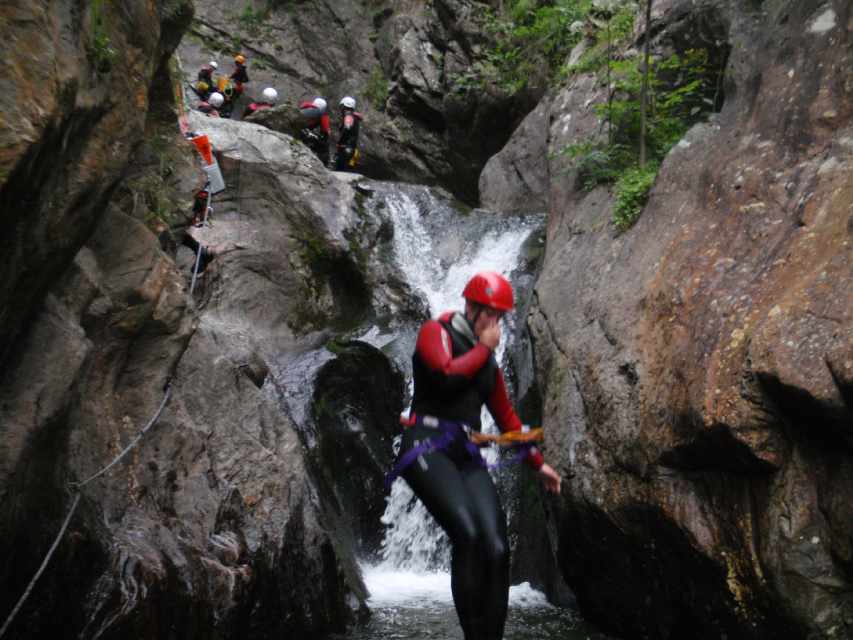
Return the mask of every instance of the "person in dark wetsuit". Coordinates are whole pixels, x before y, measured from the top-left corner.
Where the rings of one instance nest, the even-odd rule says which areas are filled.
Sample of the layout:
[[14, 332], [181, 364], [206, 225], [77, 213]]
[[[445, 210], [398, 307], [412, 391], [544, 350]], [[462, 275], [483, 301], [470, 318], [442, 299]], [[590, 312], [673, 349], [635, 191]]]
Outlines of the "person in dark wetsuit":
[[[449, 312], [425, 323], [420, 329], [413, 358], [414, 389], [411, 424], [404, 432], [399, 460], [404, 459], [407, 452], [413, 453], [429, 439], [435, 443], [439, 433], [451, 439], [424, 453], [400, 472], [402, 476], [449, 537], [452, 544], [452, 595], [466, 640], [498, 640], [502, 638], [507, 612], [509, 585], [509, 548], [505, 513], [490, 474], [469, 441], [463, 425], [479, 432], [481, 407], [485, 403], [501, 431], [517, 431], [523, 428], [509, 401], [503, 375], [493, 353], [501, 339], [500, 318], [514, 306], [510, 283], [496, 272], [482, 272], [471, 278], [463, 292], [466, 303], [465, 313]], [[544, 460], [538, 449], [530, 448], [525, 460], [540, 476], [547, 490], [559, 494], [561, 478]]]
[[[209, 193], [206, 186], [198, 190], [194, 196], [192, 210], [192, 218], [185, 223], [172, 226], [172, 229], [180, 235], [180, 243], [190, 249], [197, 258], [199, 262], [198, 272], [202, 274], [215, 255], [214, 251], [211, 247], [203, 246], [192, 236], [190, 228], [202, 226], [208, 217]], [[192, 262], [191, 271], [195, 269], [195, 261]]]
[[249, 82], [249, 77], [247, 72], [246, 59], [242, 54], [235, 55], [234, 62], [235, 68], [229, 78], [234, 87], [235, 99], [242, 95], [244, 89], [243, 85]]
[[299, 136], [300, 140], [313, 151], [325, 166], [329, 166], [330, 159], [329, 142], [331, 129], [326, 100], [321, 97], [317, 97], [310, 101], [304, 101], [298, 106], [303, 119], [304, 126], [300, 131]]
[[197, 81], [202, 81], [207, 83], [209, 87], [215, 87], [216, 83], [213, 77], [214, 72], [218, 69], [218, 65], [216, 61], [211, 60], [208, 64], [202, 66], [197, 75]]
[[224, 103], [224, 98], [219, 92], [213, 92], [206, 101], [200, 101], [197, 107], [198, 110], [210, 117], [220, 117], [220, 110]]
[[355, 111], [356, 105], [355, 99], [350, 96], [346, 96], [340, 101], [341, 121], [336, 149], [335, 170], [340, 171], [347, 171], [355, 168], [358, 158], [358, 141], [360, 125], [363, 116]]

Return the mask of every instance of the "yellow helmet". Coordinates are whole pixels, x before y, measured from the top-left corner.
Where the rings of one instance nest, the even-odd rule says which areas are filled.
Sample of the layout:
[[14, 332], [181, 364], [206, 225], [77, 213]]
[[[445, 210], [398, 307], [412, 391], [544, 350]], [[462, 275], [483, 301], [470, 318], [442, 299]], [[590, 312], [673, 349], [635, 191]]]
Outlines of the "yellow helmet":
[[208, 83], [204, 81], [199, 81], [196, 85], [196, 87], [197, 91], [201, 92], [205, 92], [210, 88]]
[[234, 59], [235, 63], [240, 64], [242, 65], [246, 63], [246, 58], [241, 54], [237, 54]]

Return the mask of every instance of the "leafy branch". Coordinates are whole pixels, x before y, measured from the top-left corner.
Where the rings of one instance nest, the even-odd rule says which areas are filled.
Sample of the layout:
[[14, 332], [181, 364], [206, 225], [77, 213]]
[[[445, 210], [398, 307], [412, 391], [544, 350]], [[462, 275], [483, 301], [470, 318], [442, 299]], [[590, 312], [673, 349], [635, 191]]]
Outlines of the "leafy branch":
[[90, 7], [90, 14], [92, 34], [87, 46], [87, 54], [96, 71], [100, 73], [108, 73], [117, 55], [116, 51], [112, 46], [111, 40], [108, 34], [104, 16], [104, 0], [92, 0]]

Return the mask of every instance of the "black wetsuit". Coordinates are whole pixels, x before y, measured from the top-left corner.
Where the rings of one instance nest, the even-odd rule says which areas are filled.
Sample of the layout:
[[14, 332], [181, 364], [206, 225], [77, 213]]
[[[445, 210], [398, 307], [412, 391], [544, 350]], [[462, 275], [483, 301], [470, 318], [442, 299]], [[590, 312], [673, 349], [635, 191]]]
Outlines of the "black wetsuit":
[[[498, 640], [502, 638], [507, 611], [509, 584], [509, 549], [505, 514], [489, 471], [467, 450], [465, 433], [461, 433], [447, 449], [426, 454], [403, 471], [402, 476], [450, 538], [452, 545], [451, 587], [458, 616], [467, 640]], [[412, 412], [420, 416], [430, 415], [466, 424], [475, 430], [480, 430], [480, 409], [485, 403], [503, 431], [518, 430], [522, 427], [509, 402], [502, 374], [490, 350], [477, 342], [466, 319], [458, 314], [444, 314], [439, 320], [430, 320], [422, 326], [413, 360], [414, 393]], [[405, 429], [400, 455], [426, 439], [436, 437], [436, 431], [423, 425]], [[537, 468], [542, 464], [541, 453], [534, 449], [529, 458], [531, 465]]]
[[242, 85], [250, 81], [248, 75], [247, 71], [246, 66], [235, 63], [235, 69], [231, 74], [230, 78], [235, 84], [239, 88], [238, 90], [242, 93]]
[[342, 112], [342, 117], [337, 144], [337, 150], [335, 162], [335, 169], [338, 171], [347, 171], [353, 168], [352, 161], [357, 149], [360, 126], [362, 118], [361, 114], [345, 108]]

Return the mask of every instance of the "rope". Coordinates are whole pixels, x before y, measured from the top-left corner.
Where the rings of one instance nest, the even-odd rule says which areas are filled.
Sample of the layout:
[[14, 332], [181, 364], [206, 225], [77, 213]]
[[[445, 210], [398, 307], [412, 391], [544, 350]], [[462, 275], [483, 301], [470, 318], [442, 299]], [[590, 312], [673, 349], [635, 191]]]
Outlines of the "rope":
[[164, 396], [157, 411], [154, 416], [150, 419], [146, 425], [124, 450], [112, 461], [105, 467], [91, 476], [81, 483], [73, 483], [72, 487], [78, 491], [93, 480], [103, 475], [114, 466], [132, 449], [136, 446], [136, 445], [157, 420], [165, 407], [171, 394], [171, 382], [167, 382], [164, 392]]
[[512, 431], [499, 434], [491, 434], [476, 432], [471, 433], [470, 438], [475, 444], [494, 443], [504, 447], [510, 447], [515, 445], [542, 441], [544, 438], [544, 432], [542, 428], [535, 428], [527, 432], [519, 431]]
[[171, 380], [165, 385], [164, 396], [156, 412], [146, 425], [124, 450], [105, 467], [80, 483], [71, 483], [71, 489], [76, 493], [73, 502], [58, 534], [36, 573], [30, 581], [25, 591], [0, 629], [0, 638], [3, 637], [17, 615], [50, 561], [66, 531], [82, 497], [81, 489], [90, 482], [104, 474], [116, 464], [140, 441], [142, 437], [155, 423], [161, 414], [171, 395]]
[[[199, 247], [196, 256], [191, 284], [189, 292], [189, 295], [192, 296], [196, 283], [202, 254], [204, 250], [204, 246], [199, 241]], [[205, 186], [208, 196], [205, 210], [204, 219], [202, 224], [203, 226], [207, 224], [208, 217], [212, 195], [209, 180]]]
[[0, 639], [5, 634], [17, 614], [32, 591], [35, 584], [46, 568], [60, 541], [64, 535], [81, 498], [81, 494], [78, 492], [75, 497], [71, 508], [60, 530], [51, 547], [38, 570], [31, 580], [26, 590], [19, 600], [4, 624], [0, 631]]

